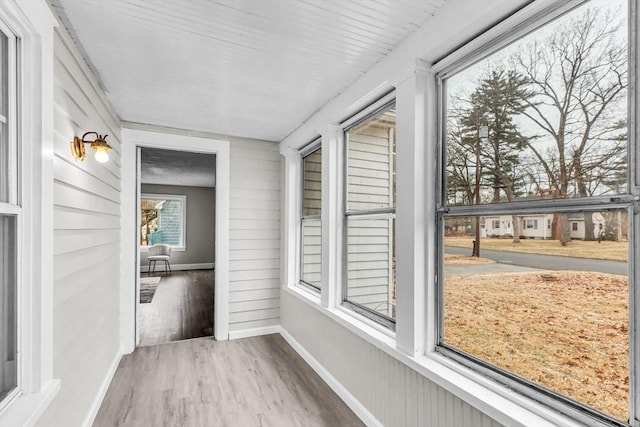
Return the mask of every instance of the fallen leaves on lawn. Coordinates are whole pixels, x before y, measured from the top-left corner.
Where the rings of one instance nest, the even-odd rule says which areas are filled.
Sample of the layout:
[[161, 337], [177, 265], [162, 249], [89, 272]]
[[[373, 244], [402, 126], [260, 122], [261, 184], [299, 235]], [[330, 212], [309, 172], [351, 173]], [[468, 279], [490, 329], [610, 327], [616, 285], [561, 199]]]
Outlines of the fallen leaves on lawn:
[[628, 281], [626, 276], [589, 272], [555, 271], [491, 274], [447, 275], [445, 282], [445, 339], [446, 343], [516, 374], [623, 420], [628, 418], [629, 373], [628, 362]]

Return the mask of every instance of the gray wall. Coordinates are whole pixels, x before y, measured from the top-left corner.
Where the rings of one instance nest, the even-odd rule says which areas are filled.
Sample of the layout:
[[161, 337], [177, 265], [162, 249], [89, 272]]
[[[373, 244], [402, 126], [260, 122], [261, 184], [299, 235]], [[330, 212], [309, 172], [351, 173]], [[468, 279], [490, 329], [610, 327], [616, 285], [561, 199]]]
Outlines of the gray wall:
[[[214, 255], [215, 229], [214, 225], [215, 213], [215, 188], [142, 184], [140, 193], [157, 194], [186, 195], [187, 200], [186, 213], [187, 218], [186, 225], [186, 251], [172, 251], [171, 265], [214, 263]], [[140, 255], [140, 266], [147, 266], [147, 251], [142, 251]]]
[[472, 406], [436, 384], [382, 350], [361, 338], [288, 291], [282, 290], [281, 295], [282, 312], [281, 321], [282, 327], [330, 374], [384, 426], [404, 427], [421, 426], [456, 427], [501, 427], [499, 423]]

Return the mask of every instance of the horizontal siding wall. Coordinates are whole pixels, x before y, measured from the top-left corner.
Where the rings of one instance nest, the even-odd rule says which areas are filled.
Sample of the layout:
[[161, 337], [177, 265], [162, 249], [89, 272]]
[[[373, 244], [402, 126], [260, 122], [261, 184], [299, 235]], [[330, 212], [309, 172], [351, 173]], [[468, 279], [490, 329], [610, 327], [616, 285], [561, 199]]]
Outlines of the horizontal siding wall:
[[283, 290], [282, 295], [282, 327], [303, 347], [382, 424], [389, 427], [416, 427], [420, 426], [447, 427], [499, 427], [499, 423], [430, 381], [423, 376], [351, 332], [312, 307]]
[[[40, 427], [81, 426], [90, 412], [102, 384], [119, 352], [120, 214], [120, 122], [64, 29], [58, 28], [55, 40], [55, 85], [54, 208], [54, 378], [61, 378], [62, 388], [38, 422]], [[105, 164], [98, 164], [89, 151], [84, 162], [75, 161], [72, 157], [69, 144], [74, 136], [80, 136], [89, 130], [109, 135], [107, 140], [113, 149], [110, 153], [110, 161]]]
[[[388, 218], [370, 219], [354, 216], [347, 221], [347, 300], [388, 316], [393, 315], [393, 231], [393, 220]], [[351, 130], [348, 134], [348, 210], [356, 212], [392, 207], [394, 203], [392, 182], [393, 172], [393, 140], [395, 128], [376, 121]]]
[[230, 224], [229, 237], [230, 241], [229, 302], [229, 331], [233, 332], [276, 325], [280, 323], [280, 297], [279, 293], [280, 261], [280, 156], [277, 144], [260, 141], [232, 138], [230, 145]]

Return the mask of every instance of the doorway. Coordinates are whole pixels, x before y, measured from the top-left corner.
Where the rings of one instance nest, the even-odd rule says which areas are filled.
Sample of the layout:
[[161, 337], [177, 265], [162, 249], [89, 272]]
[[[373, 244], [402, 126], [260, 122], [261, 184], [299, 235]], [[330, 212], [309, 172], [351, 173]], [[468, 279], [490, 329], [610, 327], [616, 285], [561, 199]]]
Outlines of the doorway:
[[139, 341], [137, 323], [137, 315], [139, 296], [140, 261], [137, 214], [139, 203], [139, 193], [138, 188], [140, 169], [138, 158], [138, 150], [142, 148], [153, 148], [209, 154], [214, 154], [216, 162], [215, 205], [215, 250], [214, 254], [215, 266], [213, 273], [215, 278], [214, 295], [214, 336], [216, 340], [227, 340], [229, 336], [229, 227], [230, 183], [230, 141], [205, 135], [198, 137], [177, 130], [165, 131], [142, 129], [156, 129], [152, 126], [139, 126], [143, 128], [124, 128], [121, 133], [122, 141], [122, 234], [122, 267], [123, 277], [120, 290], [121, 300], [121, 345], [124, 354], [133, 352]]
[[138, 280], [140, 289], [137, 311], [138, 347], [202, 337], [213, 336], [214, 324], [215, 208], [216, 155], [212, 154], [144, 147], [138, 150], [139, 171], [138, 192], [140, 201], [137, 214], [139, 226], [137, 234], [140, 276]]

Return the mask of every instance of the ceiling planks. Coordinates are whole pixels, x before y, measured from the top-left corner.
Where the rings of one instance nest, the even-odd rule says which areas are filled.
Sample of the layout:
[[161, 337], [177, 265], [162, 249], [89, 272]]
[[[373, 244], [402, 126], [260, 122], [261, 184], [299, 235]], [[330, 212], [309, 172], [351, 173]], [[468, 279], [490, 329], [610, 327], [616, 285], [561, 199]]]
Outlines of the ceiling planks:
[[446, 0], [209, 0], [52, 0], [53, 7], [67, 26], [101, 80], [112, 103], [122, 120], [275, 141], [282, 140], [316, 110], [342, 91], [417, 29], [444, 4]]

